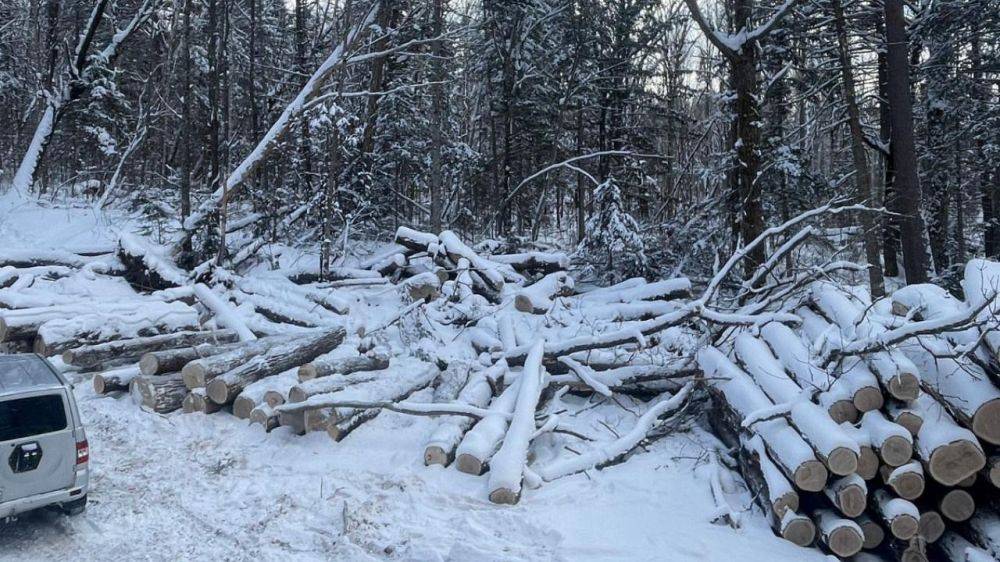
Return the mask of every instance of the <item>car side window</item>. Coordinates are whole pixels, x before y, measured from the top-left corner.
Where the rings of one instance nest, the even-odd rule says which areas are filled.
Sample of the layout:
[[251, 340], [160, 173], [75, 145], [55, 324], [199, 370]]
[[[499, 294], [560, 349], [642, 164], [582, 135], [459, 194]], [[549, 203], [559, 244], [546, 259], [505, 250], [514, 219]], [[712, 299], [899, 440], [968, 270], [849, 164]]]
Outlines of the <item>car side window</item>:
[[45, 395], [14, 399], [0, 402], [0, 442], [24, 438], [67, 429], [67, 422], [66, 411], [62, 395], [57, 394]]

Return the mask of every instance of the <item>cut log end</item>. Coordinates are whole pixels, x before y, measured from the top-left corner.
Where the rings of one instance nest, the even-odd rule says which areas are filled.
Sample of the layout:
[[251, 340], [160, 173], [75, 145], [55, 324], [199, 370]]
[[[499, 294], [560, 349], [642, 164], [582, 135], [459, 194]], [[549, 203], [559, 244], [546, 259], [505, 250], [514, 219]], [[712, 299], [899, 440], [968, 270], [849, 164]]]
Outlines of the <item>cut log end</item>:
[[918, 533], [923, 539], [929, 543], [934, 543], [942, 536], [946, 529], [946, 526], [943, 517], [936, 511], [931, 510], [922, 512], [918, 524]]
[[282, 392], [275, 390], [269, 390], [263, 394], [263, 402], [267, 405], [272, 408], [282, 405], [286, 402], [286, 397]]
[[915, 400], [920, 395], [920, 382], [918, 377], [911, 373], [902, 373], [889, 380], [888, 389], [891, 395], [897, 399], [905, 401]]
[[865, 387], [857, 391], [853, 397], [853, 406], [861, 413], [880, 409], [884, 403], [884, 398], [882, 393], [877, 387]]
[[829, 476], [827, 469], [821, 462], [813, 460], [805, 462], [795, 469], [793, 477], [797, 487], [803, 490], [813, 492], [817, 492], [823, 489]]
[[845, 423], [855, 423], [859, 416], [859, 411], [853, 402], [846, 400], [840, 400], [830, 405], [828, 409], [829, 416], [838, 424]]
[[190, 389], [201, 387], [204, 387], [206, 382], [206, 376], [205, 369], [200, 365], [194, 362], [190, 362], [183, 367], [181, 372], [185, 385]]
[[141, 373], [146, 376], [152, 376], [159, 372], [159, 362], [156, 356], [151, 353], [146, 353], [140, 357], [139, 364], [139, 368]]
[[906, 540], [916, 535], [918, 528], [918, 520], [909, 514], [903, 514], [895, 517], [890, 524], [890, 530], [893, 535], [900, 539]]
[[886, 438], [879, 450], [882, 460], [888, 465], [892, 467], [898, 467], [909, 462], [913, 454], [913, 449], [910, 441], [897, 435]]
[[857, 473], [865, 480], [873, 480], [878, 473], [880, 462], [878, 456], [871, 447], [861, 446], [858, 460]]
[[858, 455], [853, 451], [847, 448], [835, 448], [826, 459], [830, 472], [839, 476], [845, 476], [853, 473], [857, 470], [858, 464]]
[[881, 545], [885, 538], [885, 532], [879, 524], [871, 520], [866, 520], [859, 523], [863, 533], [863, 548], [869, 550], [874, 549]]
[[242, 396], [238, 396], [233, 403], [232, 411], [233, 415], [240, 419], [249, 419], [251, 412], [258, 406], [253, 400]]
[[972, 430], [977, 436], [991, 444], [995, 445], [1000, 444], [1000, 399], [994, 399], [980, 406], [975, 413], [972, 419]]
[[793, 490], [790, 490], [773, 502], [772, 507], [775, 513], [779, 518], [784, 516], [787, 511], [797, 512], [800, 505], [800, 499], [798, 493]]
[[481, 475], [483, 472], [483, 463], [475, 457], [467, 454], [460, 454], [456, 460], [456, 467], [458, 471], [469, 474], [476, 475]]
[[855, 528], [846, 526], [842, 526], [834, 530], [826, 537], [827, 545], [835, 554], [843, 558], [850, 557], [857, 553], [862, 549], [864, 542], [864, 537], [859, 534]]
[[511, 505], [518, 503], [520, 496], [520, 492], [504, 488], [498, 488], [498, 489], [491, 491], [489, 495], [489, 500], [493, 503]]
[[975, 501], [972, 495], [964, 490], [951, 490], [943, 496], [939, 504], [942, 516], [953, 522], [963, 522], [971, 518], [975, 511]]
[[317, 374], [317, 370], [312, 363], [308, 363], [299, 367], [297, 374], [298, 380], [302, 382], [316, 378]]
[[912, 436], [916, 436], [922, 427], [923, 421], [921, 417], [911, 412], [903, 412], [899, 414], [895, 420], [896, 423], [902, 426], [910, 432]]
[[798, 546], [806, 547], [812, 544], [815, 539], [816, 530], [813, 522], [805, 517], [796, 517], [792, 520], [787, 522], [784, 526], [781, 532], [782, 538]]
[[449, 460], [449, 456], [443, 448], [435, 445], [431, 445], [426, 448], [424, 454], [424, 462], [425, 466], [436, 465], [447, 466]]
[[899, 497], [909, 500], [913, 500], [920, 497], [924, 490], [925, 484], [924, 479], [920, 474], [909, 472], [898, 476], [891, 481], [890, 485]]
[[220, 378], [216, 378], [209, 382], [206, 388], [206, 394], [212, 401], [218, 404], [227, 404], [235, 398], [230, 395], [230, 387]]
[[867, 496], [865, 488], [855, 485], [848, 485], [837, 492], [838, 506], [843, 514], [849, 517], [857, 517], [863, 513], [867, 504]]
[[934, 479], [947, 486], [953, 486], [973, 475], [985, 466], [986, 460], [982, 450], [974, 444], [968, 441], [955, 441], [945, 446], [939, 447], [932, 452], [929, 464], [929, 471]]

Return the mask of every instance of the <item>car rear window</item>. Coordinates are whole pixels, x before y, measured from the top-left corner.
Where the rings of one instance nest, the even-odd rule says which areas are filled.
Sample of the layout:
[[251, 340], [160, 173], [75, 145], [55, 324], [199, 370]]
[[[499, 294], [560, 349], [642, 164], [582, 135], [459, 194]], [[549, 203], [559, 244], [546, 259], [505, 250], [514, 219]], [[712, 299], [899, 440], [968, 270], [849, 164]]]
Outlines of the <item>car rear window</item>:
[[14, 399], [0, 402], [0, 442], [28, 437], [62, 430], [67, 427], [67, 421], [65, 408], [62, 396], [57, 394], [44, 395]]

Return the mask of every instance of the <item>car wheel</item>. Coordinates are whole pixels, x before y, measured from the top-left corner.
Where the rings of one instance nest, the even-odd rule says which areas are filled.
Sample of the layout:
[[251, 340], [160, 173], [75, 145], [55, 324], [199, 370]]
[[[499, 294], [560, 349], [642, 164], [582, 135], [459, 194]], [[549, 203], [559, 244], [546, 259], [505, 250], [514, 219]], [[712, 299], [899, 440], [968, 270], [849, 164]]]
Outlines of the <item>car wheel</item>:
[[71, 502], [62, 503], [62, 510], [65, 514], [70, 516], [77, 515], [85, 511], [88, 497], [85, 494], [84, 496]]

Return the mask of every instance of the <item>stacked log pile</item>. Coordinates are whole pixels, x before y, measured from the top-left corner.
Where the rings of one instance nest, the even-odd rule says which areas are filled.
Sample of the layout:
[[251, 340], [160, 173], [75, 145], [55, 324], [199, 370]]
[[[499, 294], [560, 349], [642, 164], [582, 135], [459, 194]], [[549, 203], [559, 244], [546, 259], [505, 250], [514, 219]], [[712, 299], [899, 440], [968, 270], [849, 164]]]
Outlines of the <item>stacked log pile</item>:
[[1000, 278], [998, 265], [974, 260], [966, 270], [964, 303], [935, 285], [910, 285], [873, 304], [866, 294], [825, 282], [811, 283], [795, 311], [799, 323], [777, 323], [725, 333], [714, 346], [701, 350], [697, 359], [708, 380], [715, 411], [709, 418], [717, 434], [737, 453], [739, 469], [778, 535], [801, 546], [815, 544], [838, 557], [847, 558], [866, 550], [897, 560], [967, 559], [959, 552], [991, 552], [1000, 537], [1000, 524], [980, 524], [978, 530], [972, 522], [998, 520], [992, 501], [1000, 484], [994, 471], [1000, 411], [996, 349], [989, 344], [997, 321], [991, 312]]

